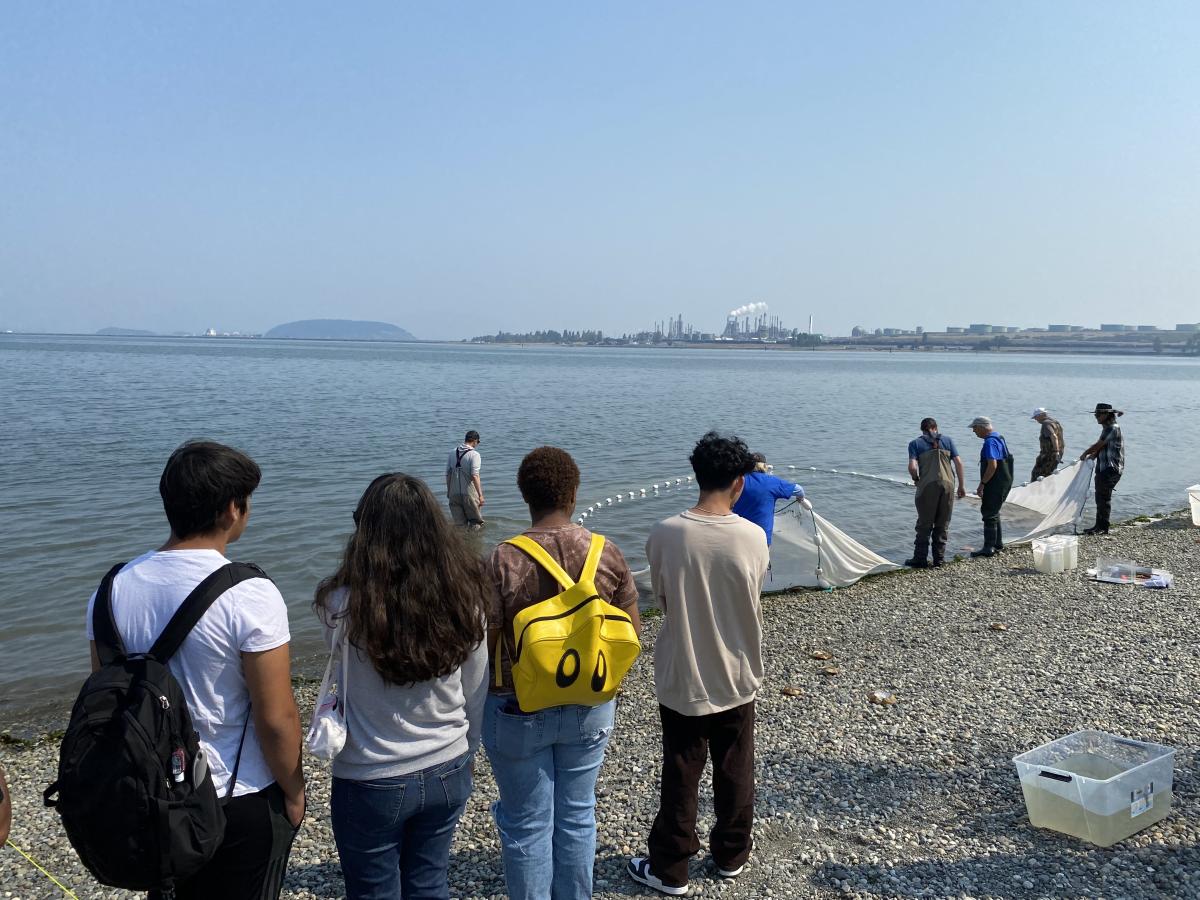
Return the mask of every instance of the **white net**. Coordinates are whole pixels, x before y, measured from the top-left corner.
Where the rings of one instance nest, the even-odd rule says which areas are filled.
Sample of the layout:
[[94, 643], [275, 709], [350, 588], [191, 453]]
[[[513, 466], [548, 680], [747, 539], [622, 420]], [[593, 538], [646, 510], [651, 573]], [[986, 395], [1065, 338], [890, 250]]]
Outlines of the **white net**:
[[[893, 570], [901, 567], [840, 530], [833, 522], [793, 502], [780, 507], [776, 515], [770, 569], [763, 591], [775, 592], [801, 588], [835, 588], [848, 586], [867, 576]], [[1019, 544], [1078, 525], [1090, 494], [1095, 462], [1088, 460], [1074, 463], [1045, 478], [1012, 488], [1004, 508], [1006, 517], [1020, 522], [1026, 530], [1020, 537], [1006, 540], [1006, 544]], [[597, 503], [580, 514], [581, 525], [602, 507], [658, 495], [659, 483]], [[778, 466], [776, 472], [819, 472], [905, 484], [897, 479], [843, 470], [825, 470], [812, 467]], [[651, 591], [649, 568], [633, 572], [640, 589], [647, 594]], [[662, 487], [691, 485], [689, 476], [662, 482]], [[970, 495], [967, 500], [977, 505], [979, 499]]]

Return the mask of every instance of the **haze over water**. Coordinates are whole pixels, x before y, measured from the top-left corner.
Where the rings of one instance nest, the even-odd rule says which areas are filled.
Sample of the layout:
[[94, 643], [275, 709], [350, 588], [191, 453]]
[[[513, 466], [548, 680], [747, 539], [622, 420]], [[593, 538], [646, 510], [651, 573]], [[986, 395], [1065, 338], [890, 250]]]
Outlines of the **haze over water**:
[[[109, 566], [161, 545], [168, 533], [156, 487], [165, 458], [182, 441], [203, 436], [246, 449], [264, 469], [247, 534], [229, 553], [266, 567], [289, 601], [295, 650], [299, 656], [316, 649], [317, 627], [309, 606], [317, 581], [335, 569], [359, 494], [377, 473], [400, 470], [424, 477], [441, 497], [446, 454], [470, 427], [482, 432], [488, 545], [517, 532], [527, 520], [514, 481], [522, 454], [547, 442], [570, 450], [583, 472], [580, 506], [689, 473], [687, 455], [697, 436], [710, 427], [737, 432], [773, 462], [905, 477], [905, 449], [922, 417], [932, 414], [957, 443], [974, 486], [979, 443], [965, 426], [975, 414], [991, 415], [1015, 454], [1018, 480], [1026, 478], [1037, 450], [1037, 426], [1027, 418], [1031, 408], [1046, 405], [1065, 425], [1068, 458], [1075, 458], [1099, 433], [1090, 412], [1098, 400], [1124, 408], [1128, 469], [1115, 497], [1115, 519], [1183, 506], [1186, 486], [1200, 480], [1194, 445], [1196, 413], [1200, 410], [1200, 365], [1196, 361], [977, 354], [896, 354], [464, 346], [0, 335], [0, 418], [4, 423], [0, 472], [0, 588], [6, 611], [0, 635], [0, 714], [71, 697], [88, 666], [84, 620], [87, 598]], [[912, 547], [912, 494], [907, 489], [864, 479], [796, 472], [820, 512], [852, 536], [899, 562]], [[643, 564], [642, 545], [652, 523], [690, 504], [694, 494], [680, 490], [604, 509], [587, 524], [619, 544], [635, 567]], [[979, 542], [978, 510], [960, 505], [951, 528], [951, 548]]]

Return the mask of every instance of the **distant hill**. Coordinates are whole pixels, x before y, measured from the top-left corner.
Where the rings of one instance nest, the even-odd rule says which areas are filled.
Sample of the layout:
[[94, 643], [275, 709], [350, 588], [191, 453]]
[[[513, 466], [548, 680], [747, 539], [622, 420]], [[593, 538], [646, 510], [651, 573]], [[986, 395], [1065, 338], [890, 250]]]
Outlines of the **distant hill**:
[[416, 341], [416, 337], [404, 329], [388, 323], [334, 319], [318, 319], [293, 322], [276, 326], [264, 334], [263, 338], [274, 339], [355, 340], [394, 341]]
[[155, 332], [146, 330], [122, 328], [118, 327], [107, 327], [101, 329], [96, 332], [97, 335], [110, 336], [155, 336]]

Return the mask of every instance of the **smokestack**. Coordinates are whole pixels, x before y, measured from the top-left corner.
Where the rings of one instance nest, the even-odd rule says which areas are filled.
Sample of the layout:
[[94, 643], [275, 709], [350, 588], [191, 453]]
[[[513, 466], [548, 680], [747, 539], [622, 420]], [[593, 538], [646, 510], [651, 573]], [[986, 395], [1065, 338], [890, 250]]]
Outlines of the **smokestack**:
[[809, 322], [808, 333], [811, 335], [813, 332], [813, 317], [811, 313], [809, 317]]

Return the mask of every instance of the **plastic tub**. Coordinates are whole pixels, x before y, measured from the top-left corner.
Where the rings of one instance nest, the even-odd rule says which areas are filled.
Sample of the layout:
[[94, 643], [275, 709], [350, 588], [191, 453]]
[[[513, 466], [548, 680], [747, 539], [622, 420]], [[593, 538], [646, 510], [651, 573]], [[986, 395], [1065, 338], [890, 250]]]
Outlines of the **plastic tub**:
[[1063, 549], [1063, 555], [1064, 569], [1067, 571], [1072, 571], [1078, 567], [1078, 538], [1074, 535], [1060, 535], [1055, 538], [1061, 545]]
[[1034, 566], [1037, 571], [1044, 574], [1062, 573], [1065, 569], [1064, 550], [1063, 545], [1053, 537], [1044, 539], [1036, 539], [1032, 542]]
[[1131, 584], [1135, 582], [1136, 564], [1132, 561], [1101, 557], [1097, 559], [1095, 568], [1097, 580], [1113, 583]]
[[1086, 729], [1014, 757], [1031, 824], [1071, 835], [1101, 846], [1109, 846], [1167, 817], [1172, 800], [1174, 750], [1161, 745], [1126, 739], [1100, 731]]
[[1191, 516], [1193, 525], [1200, 526], [1200, 484], [1191, 486], [1187, 489], [1188, 493]]

